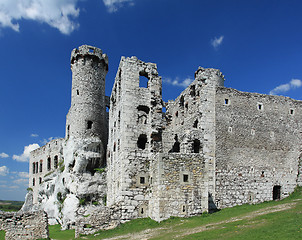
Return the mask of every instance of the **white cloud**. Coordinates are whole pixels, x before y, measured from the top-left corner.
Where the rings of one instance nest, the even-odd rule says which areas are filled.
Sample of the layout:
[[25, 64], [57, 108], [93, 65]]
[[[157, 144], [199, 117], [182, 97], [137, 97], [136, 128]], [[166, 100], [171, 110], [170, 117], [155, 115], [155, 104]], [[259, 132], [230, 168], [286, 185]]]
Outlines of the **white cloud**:
[[40, 135], [32, 133], [30, 136], [33, 137], [38, 137]]
[[18, 172], [19, 177], [24, 178], [28, 178], [29, 177], [29, 173], [27, 172]]
[[3, 152], [1, 153], [0, 154], [0, 158], [8, 158], [9, 156], [9, 155]]
[[302, 85], [302, 81], [298, 79], [292, 79], [291, 81], [285, 84], [280, 85], [276, 87], [268, 93], [271, 95], [276, 95], [282, 93], [288, 92], [290, 90], [301, 87]]
[[173, 81], [171, 78], [167, 78], [163, 79], [163, 82], [174, 86], [177, 86], [185, 88], [189, 85], [195, 80], [190, 78], [189, 77], [185, 79], [182, 82], [177, 76]]
[[219, 38], [215, 37], [215, 38], [211, 40], [211, 45], [216, 49], [222, 44], [224, 37], [225, 36], [220, 36]]
[[21, 178], [21, 179], [14, 180], [13, 183], [18, 184], [28, 183], [28, 179]]
[[73, 20], [79, 16], [80, 10], [76, 6], [79, 0], [15, 0], [0, 0], [0, 27], [7, 27], [11, 28], [15, 31], [19, 32], [20, 28], [19, 23], [21, 19], [34, 20], [42, 23], [46, 23], [52, 27], [57, 28], [61, 33], [65, 34], [69, 34], [77, 28], [80, 25]]
[[32, 151], [40, 147], [38, 144], [34, 143], [24, 147], [24, 152], [20, 155], [13, 155], [13, 159], [19, 162], [28, 162], [29, 160], [31, 150]]
[[118, 11], [118, 9], [122, 7], [124, 4], [128, 4], [128, 5], [132, 6], [134, 5], [134, 1], [132, 0], [103, 0], [104, 5], [105, 5], [110, 13]]
[[0, 176], [5, 176], [9, 173], [9, 169], [5, 166], [1, 166], [3, 167], [0, 167]]
[[61, 137], [49, 137], [48, 139], [44, 139], [41, 141], [39, 142], [43, 145], [44, 145], [51, 141], [55, 139], [59, 139]]

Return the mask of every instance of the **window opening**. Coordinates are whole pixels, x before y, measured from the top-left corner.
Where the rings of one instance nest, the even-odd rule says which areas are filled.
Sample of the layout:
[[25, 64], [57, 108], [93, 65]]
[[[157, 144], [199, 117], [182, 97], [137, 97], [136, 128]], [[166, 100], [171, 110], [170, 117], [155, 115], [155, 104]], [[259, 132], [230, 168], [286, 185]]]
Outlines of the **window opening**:
[[137, 107], [138, 111], [142, 111], [146, 113], [147, 115], [149, 113], [150, 109], [148, 106], [142, 105], [140, 105]]
[[294, 110], [292, 109], [290, 109], [290, 114], [293, 115], [294, 114]]
[[174, 138], [175, 140], [175, 142], [172, 148], [169, 152], [172, 152], [176, 153], [180, 152], [180, 143], [178, 142], [178, 138], [177, 133]]
[[145, 177], [140, 177], [140, 184], [145, 184]]
[[36, 168], [36, 173], [38, 173], [38, 162], [36, 162], [35, 165], [36, 165], [35, 170]]
[[193, 98], [196, 94], [195, 89], [195, 85], [192, 85], [190, 88], [190, 94]]
[[273, 200], [280, 200], [280, 199], [281, 193], [280, 195], [281, 191], [281, 186], [277, 186], [279, 185], [273, 187]]
[[42, 182], [42, 178], [40, 176], [39, 178], [39, 184], [43, 183]]
[[263, 110], [263, 104], [259, 103], [258, 106], [258, 110]]
[[92, 53], [94, 53], [94, 49], [93, 48], [89, 48], [89, 52]]
[[92, 129], [93, 122], [89, 120], [87, 122], [87, 129]]
[[225, 105], [228, 105], [229, 103], [229, 99], [225, 99]]
[[145, 72], [143, 71], [139, 73], [139, 87], [144, 88], [148, 88], [148, 80], [149, 82], [148, 74]]
[[193, 147], [194, 153], [199, 153], [200, 151], [200, 141], [197, 139], [195, 139], [193, 143]]
[[188, 182], [189, 178], [189, 175], [187, 174], [183, 174], [183, 182]]
[[106, 112], [109, 112], [109, 106], [106, 106]]
[[196, 119], [193, 125], [193, 128], [197, 128], [198, 126], [198, 120]]
[[43, 163], [44, 162], [40, 161], [40, 167], [39, 172], [42, 172], [43, 167]]
[[166, 113], [166, 107], [162, 107], [162, 112], [165, 113]]
[[179, 106], [181, 107], [184, 107], [184, 97], [182, 95], [179, 102]]
[[146, 146], [147, 141], [147, 137], [146, 134], [141, 134], [138, 139], [137, 144], [138, 148], [142, 149], [144, 150]]
[[113, 152], [117, 151], [116, 150], [116, 142], [114, 142], [113, 148]]
[[32, 169], [33, 167], [32, 171], [34, 175], [36, 171], [35, 168], [35, 163], [32, 163]]
[[68, 125], [67, 128], [67, 138], [69, 138], [70, 132], [70, 125]]
[[144, 214], [144, 208], [141, 208], [141, 214]]
[[79, 95], [79, 90], [77, 90], [77, 95]]
[[33, 182], [32, 185], [35, 186], [35, 178], [33, 178]]
[[51, 160], [50, 156], [47, 160], [47, 167], [48, 171], [51, 170]]
[[185, 212], [186, 210], [185, 206], [182, 207], [182, 212]]
[[185, 105], [186, 110], [188, 110], [188, 102], [186, 102]]
[[58, 157], [57, 154], [54, 158], [54, 168], [56, 168], [57, 170], [58, 164]]
[[178, 111], [176, 111], [175, 116], [178, 117]]

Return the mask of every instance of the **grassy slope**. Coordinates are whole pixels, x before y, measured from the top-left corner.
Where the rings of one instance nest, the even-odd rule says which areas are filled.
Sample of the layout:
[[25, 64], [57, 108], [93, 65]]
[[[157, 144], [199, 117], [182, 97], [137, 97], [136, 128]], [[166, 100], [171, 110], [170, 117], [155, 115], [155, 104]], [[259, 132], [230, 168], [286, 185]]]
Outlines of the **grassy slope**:
[[[121, 225], [117, 228], [112, 230], [104, 231], [99, 232], [97, 236], [90, 235], [85, 237], [85, 239], [102, 239], [115, 236], [125, 235], [131, 233], [137, 233], [143, 230], [150, 229], [154, 229], [155, 235], [149, 239], [166, 240], [177, 238], [178, 239], [302, 239], [302, 188], [300, 188], [289, 197], [281, 201], [273, 201], [255, 205], [243, 205], [225, 209], [213, 214], [205, 214], [201, 216], [188, 218], [172, 218], [162, 222], [158, 223], [150, 219], [137, 219]], [[74, 230], [59, 231], [59, 225], [54, 226], [50, 226], [50, 238], [59, 240], [74, 239]], [[262, 210], [269, 207], [277, 206], [287, 203], [296, 203], [296, 205], [287, 210], [269, 213], [259, 216], [252, 216], [245, 219], [244, 217], [252, 214], [259, 210]], [[199, 227], [207, 225], [206, 231], [194, 233], [194, 229], [201, 228]], [[226, 222], [235, 217], [242, 219]], [[124, 239], [132, 239], [129, 236]]]

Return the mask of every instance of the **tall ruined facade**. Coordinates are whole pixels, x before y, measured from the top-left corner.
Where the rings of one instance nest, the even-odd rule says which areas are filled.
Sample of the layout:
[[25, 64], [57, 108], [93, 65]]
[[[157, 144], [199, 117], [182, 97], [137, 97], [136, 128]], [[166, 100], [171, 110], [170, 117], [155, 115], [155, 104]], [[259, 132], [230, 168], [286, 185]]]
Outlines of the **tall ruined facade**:
[[[195, 80], [173, 101], [163, 102], [162, 97], [162, 82], [157, 70], [156, 64], [143, 62], [134, 57], [121, 59], [110, 98], [105, 96], [105, 77], [108, 70], [108, 58], [97, 48], [85, 45], [73, 50], [71, 58], [72, 78], [72, 98], [70, 110], [67, 115], [65, 139], [56, 139], [31, 153], [29, 186], [34, 190], [27, 195], [25, 209], [44, 209], [49, 215], [50, 223], [60, 222], [64, 228], [75, 227], [77, 233], [90, 233], [98, 229], [109, 228], [128, 220], [141, 217], [150, 217], [158, 221], [174, 216], [192, 216], [217, 209], [247, 203], [256, 203], [269, 200], [283, 198], [292, 192], [297, 184], [301, 184], [302, 102], [285, 97], [243, 92], [224, 87], [224, 77], [219, 70], [198, 68], [195, 74]], [[90, 229], [84, 228], [88, 224], [96, 228]]]

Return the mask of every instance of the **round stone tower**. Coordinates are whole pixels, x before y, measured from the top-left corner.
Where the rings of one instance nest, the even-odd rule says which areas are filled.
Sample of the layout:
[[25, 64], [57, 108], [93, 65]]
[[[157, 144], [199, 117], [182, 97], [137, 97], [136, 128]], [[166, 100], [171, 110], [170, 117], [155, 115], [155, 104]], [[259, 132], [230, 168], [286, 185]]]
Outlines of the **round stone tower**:
[[83, 139], [93, 137], [99, 137], [104, 144], [106, 141], [106, 134], [107, 130], [106, 121], [105, 90], [105, 78], [108, 71], [108, 58], [106, 54], [103, 54], [101, 49], [86, 45], [84, 45], [72, 50], [71, 56], [72, 84], [71, 106], [67, 115], [66, 126], [66, 139], [75, 138]]

